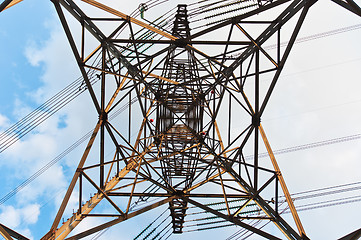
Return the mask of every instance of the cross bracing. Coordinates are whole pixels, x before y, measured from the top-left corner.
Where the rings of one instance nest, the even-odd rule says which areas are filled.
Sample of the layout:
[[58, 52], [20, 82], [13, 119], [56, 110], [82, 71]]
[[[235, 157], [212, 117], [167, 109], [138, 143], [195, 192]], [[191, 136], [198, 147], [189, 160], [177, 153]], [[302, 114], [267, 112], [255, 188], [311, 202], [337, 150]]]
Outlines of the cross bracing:
[[[277, 205], [278, 181], [287, 198], [288, 192], [261, 124], [261, 117], [308, 10], [316, 1], [259, 1], [255, 9], [233, 18], [227, 18], [192, 34], [186, 23], [184, 32], [168, 32], [125, 15], [118, 11], [94, 1], [84, 1], [115, 16], [120, 25], [107, 36], [96, 25], [96, 19], [89, 18], [73, 1], [53, 1], [97, 112], [99, 119], [50, 232], [44, 238], [62, 239], [86, 217], [115, 217], [111, 221], [72, 237], [81, 237], [113, 225], [163, 204], [169, 204], [175, 233], [182, 233], [182, 219], [186, 216], [187, 204], [203, 209], [269, 239], [278, 239], [270, 234], [249, 225], [242, 215], [243, 208], [254, 202], [264, 214], [257, 218], [273, 221], [289, 239], [307, 239], [289, 195], [288, 202], [298, 229], [298, 233], [279, 216]], [[64, 14], [65, 9], [81, 23], [84, 32], [89, 33], [101, 43], [88, 57], [84, 51], [85, 42], [83, 37], [80, 50], [76, 45]], [[129, 101], [136, 95], [137, 106], [129, 110], [128, 133], [124, 133], [119, 123], [109, 121], [108, 116], [117, 106]], [[273, 39], [279, 46], [281, 28], [292, 18], [296, 18], [296, 24], [284, 52], [279, 48], [273, 53], [265, 51], [261, 46]], [[68, 200], [78, 180], [79, 191], [79, 209], [62, 225], [58, 226]], [[192, 199], [198, 194], [214, 198], [223, 198], [226, 205], [226, 214], [213, 209], [204, 202]], [[287, 5], [279, 15], [268, 21], [244, 20], [255, 15], [284, 4]], [[100, 139], [100, 162], [88, 165], [87, 159], [96, 137]], [[274, 167], [264, 166], [259, 163], [258, 154], [262, 138]], [[133, 212], [132, 203], [143, 197], [154, 197], [162, 200]], [[99, 92], [94, 91], [86, 69], [98, 70], [101, 83]], [[92, 185], [97, 192], [83, 206], [82, 185], [85, 181]], [[108, 202], [116, 211], [108, 214], [93, 213], [93, 209], [102, 201]], [[260, 77], [270, 73], [274, 74], [272, 83], [263, 93], [259, 87]], [[139, 27], [159, 37], [155, 40], [146, 38], [138, 40], [135, 36]], [[105, 141], [110, 141], [115, 149], [114, 159], [105, 159]], [[227, 28], [222, 40], [205, 40], [209, 34], [216, 32]], [[259, 35], [253, 35], [246, 26], [258, 24], [265, 27]], [[360, 10], [349, 2], [338, 3], [356, 14]], [[234, 208], [229, 206], [232, 198], [244, 199], [244, 203]], [[272, 195], [277, 201], [274, 208], [265, 199]], [[101, 56], [101, 62], [94, 65], [88, 63], [97, 56]], [[248, 152], [253, 152], [254, 156], [249, 162], [244, 158]], [[231, 130], [234, 125], [241, 126], [241, 131], [236, 133]], [[119, 196], [129, 197], [126, 201], [119, 202]], [[94, 168], [100, 177], [90, 176]], [[154, 186], [156, 191], [149, 193], [145, 190]], [[100, 21], [115, 21], [109, 17]], [[251, 87], [244, 88], [246, 83], [251, 82]], [[132, 135], [135, 124], [137, 136]], [[110, 93], [106, 85], [114, 87]], [[237, 35], [242, 41], [234, 40]], [[138, 193], [134, 189], [144, 190]], [[116, 175], [111, 175], [115, 169]], [[204, 193], [206, 185], [208, 192]]]

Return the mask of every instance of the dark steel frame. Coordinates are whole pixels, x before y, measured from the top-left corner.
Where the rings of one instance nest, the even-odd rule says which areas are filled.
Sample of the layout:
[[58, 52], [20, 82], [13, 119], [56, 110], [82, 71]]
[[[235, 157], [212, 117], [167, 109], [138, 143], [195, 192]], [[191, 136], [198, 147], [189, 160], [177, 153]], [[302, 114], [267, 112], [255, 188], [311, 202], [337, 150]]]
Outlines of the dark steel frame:
[[[91, 19], [71, 0], [52, 0], [99, 118], [93, 132], [50, 230], [42, 239], [63, 239], [86, 217], [115, 218], [110, 221], [68, 238], [79, 239], [165, 204], [170, 204], [174, 233], [181, 233], [188, 203], [253, 232], [268, 239], [280, 239], [247, 223], [242, 211], [253, 200], [264, 214], [254, 218], [272, 220], [288, 239], [308, 239], [297, 214], [261, 124], [261, 118], [309, 9], [318, 0], [293, 0], [259, 1], [259, 8], [190, 35], [189, 30], [175, 31], [170, 34], [141, 22], [92, 0], [83, 0], [117, 17], [113, 18]], [[298, 230], [298, 234], [279, 214], [278, 187], [279, 183], [286, 196]], [[124, 134], [110, 116], [124, 102], [128, 107], [128, 131]], [[232, 115], [235, 106], [245, 112], [250, 121], [239, 135], [231, 131], [233, 126]], [[59, 226], [69, 199], [77, 185], [79, 189], [79, 209], [65, 222]], [[64, 13], [63, 8], [79, 22], [82, 29], [81, 45], [78, 49]], [[285, 4], [289, 5], [272, 21], [246, 21], [250, 17]], [[292, 18], [298, 19], [285, 50], [281, 53], [280, 42], [281, 28]], [[269, 169], [261, 165], [258, 158], [260, 138], [264, 142], [270, 156], [274, 169]], [[206, 41], [201, 37], [225, 27], [229, 27], [227, 40]], [[99, 163], [85, 165], [98, 134], [99, 135]], [[96, 26], [95, 21], [111, 22], [118, 21], [119, 25], [107, 36]], [[260, 91], [260, 76], [272, 73], [274, 77], [262, 100]], [[86, 57], [85, 53], [87, 32], [99, 41], [99, 47]], [[227, 210], [226, 214], [211, 207], [203, 200], [208, 198], [223, 199]], [[361, 17], [360, 8], [351, 0], [331, 0]], [[90, 213], [103, 198], [115, 211], [108, 214]], [[277, 40], [277, 54], [273, 57], [261, 47], [275, 35]], [[263, 32], [254, 38], [244, 27], [249, 24], [268, 25]], [[134, 28], [140, 27], [164, 38], [160, 39], [138, 38]], [[90, 82], [89, 70], [96, 70], [101, 81], [98, 95]], [[211, 56], [199, 49], [205, 45], [223, 47], [224, 51], [219, 55]], [[83, 205], [84, 183], [94, 186], [96, 193]], [[114, 145], [115, 153], [113, 160], [106, 160], [105, 151], [107, 138]], [[150, 198], [161, 199], [150, 205], [134, 211], [132, 205]], [[275, 207], [261, 196], [270, 188], [271, 184], [275, 185], [273, 193]], [[224, 122], [227, 130], [221, 131], [218, 121], [225, 104], [228, 120]], [[253, 161], [246, 161], [244, 151], [250, 142], [253, 147]], [[245, 200], [235, 211], [229, 206], [228, 199], [239, 199]], [[196, 191], [206, 185], [220, 186], [221, 192]], [[245, 81], [252, 82], [254, 99], [248, 100]], [[141, 119], [137, 137], [133, 138], [135, 117]], [[150, 54], [140, 49], [149, 46], [158, 46], [160, 50]], [[242, 34], [248, 40], [242, 41], [232, 41], [233, 34]], [[116, 37], [123, 29], [128, 29], [131, 38]], [[134, 188], [146, 183], [148, 187], [137, 193]], [[184, 69], [177, 61], [185, 54], [188, 59], [183, 63]], [[98, 174], [93, 178], [88, 172], [95, 169]], [[124, 206], [119, 204], [119, 197], [126, 198]], [[112, 170], [116, 170], [115, 177], [109, 178]], [[101, 60], [94, 63], [89, 63], [98, 56]], [[186, 19], [182, 19], [182, 27], [187, 26]], [[109, 98], [108, 90], [112, 83], [113, 87]], [[263, 67], [265, 60], [272, 66]], [[185, 104], [185, 110], [176, 110]], [[5, 8], [9, 0], [0, 5]], [[136, 100], [138, 108], [131, 106]], [[180, 76], [187, 71], [187, 77]], [[229, 55], [235, 53], [239, 54], [235, 57]], [[123, 186], [116, 186], [124, 181]]]

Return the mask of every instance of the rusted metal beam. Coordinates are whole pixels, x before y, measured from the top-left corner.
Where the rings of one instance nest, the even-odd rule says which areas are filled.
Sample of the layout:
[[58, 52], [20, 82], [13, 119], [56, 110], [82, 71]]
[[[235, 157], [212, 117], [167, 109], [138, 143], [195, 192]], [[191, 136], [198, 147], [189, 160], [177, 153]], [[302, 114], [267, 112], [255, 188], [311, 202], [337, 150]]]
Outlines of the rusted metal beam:
[[59, 229], [56, 229], [54, 235], [57, 240], [65, 239], [68, 234], [81, 222], [83, 218], [82, 214], [89, 214], [93, 210], [96, 205], [104, 199], [106, 194], [116, 186], [123, 177], [138, 166], [140, 159], [145, 155], [144, 151], [140, 156], [136, 156], [131, 160], [128, 163], [119, 173], [108, 182], [105, 185], [103, 190], [95, 194], [91, 199], [86, 202], [78, 212], [74, 213], [72, 217], [67, 220]]
[[101, 114], [101, 110], [100, 106], [89, 79], [87, 73], [84, 68], [84, 64], [79, 53], [77, 49], [77, 47], [67, 22], [65, 16], [59, 3], [59, 1], [55, 0], [50, 0], [52, 1], [54, 5], [62, 25], [74, 56], [80, 70], [85, 83], [89, 92], [94, 105], [99, 115]]
[[[80, 171], [76, 171], [71, 182], [65, 195], [61, 205], [55, 218], [51, 228], [51, 231], [55, 230], [58, 226], [67, 204], [69, 200], [80, 174]], [[97, 124], [94, 130], [81, 159], [78, 165], [77, 169], [81, 169], [84, 165], [84, 164], [93, 145], [95, 139], [102, 123], [101, 119]]]
[[7, 240], [13, 240], [12, 236], [13, 237], [17, 240], [29, 240], [28, 238], [20, 234], [12, 229], [11, 229], [0, 223], [0, 234]]
[[0, 231], [1, 237], [2, 235], [5, 239], [6, 240], [13, 240], [13, 239], [8, 232], [8, 230], [7, 232], [2, 224], [0, 224]]
[[[227, 45], [225, 44], [232, 45], [243, 45], [247, 46], [252, 44], [252, 42], [248, 41], [221, 41], [211, 40], [207, 41], [199, 40], [193, 40], [188, 43], [191, 43], [193, 45], [198, 45], [196, 44], [203, 45]], [[169, 45], [170, 44], [174, 44], [174, 41], [172, 40], [165, 40], [159, 39], [161, 40], [143, 39], [135, 39], [134, 42], [139, 43], [152, 44], [165, 44]], [[111, 39], [110, 41], [114, 43], [131, 43], [133, 42], [132, 40], [128, 39]]]
[[107, 228], [131, 218], [141, 214], [158, 207], [170, 202], [171, 201], [176, 197], [174, 196], [165, 199], [157, 202], [138, 210], [133, 212], [128, 213], [125, 217], [121, 217], [106, 223], [93, 228], [87, 230], [83, 232], [68, 238], [65, 239], [68, 240], [73, 240], [80, 239]]
[[93, 0], [82, 0], [82, 1], [87, 3], [96, 7], [112, 14], [116, 16], [120, 17], [125, 20], [131, 22], [140, 26], [151, 31], [163, 36], [167, 38], [172, 40], [176, 40], [178, 38], [172, 35], [160, 30], [157, 28], [151, 26], [141, 21], [131, 17], [121, 12], [110, 7]]
[[211, 208], [200, 203], [191, 199], [188, 199], [188, 202], [195, 206], [200, 208], [215, 215], [242, 227], [268, 239], [273, 240], [281, 240], [281, 239], [265, 232], [261, 230], [251, 226], [245, 223], [238, 219], [233, 217], [233, 218], [229, 216]]
[[[186, 193], [182, 195], [186, 197], [205, 198], [224, 198], [224, 194], [204, 193]], [[169, 193], [143, 193], [139, 192], [137, 193], [133, 193], [132, 195], [135, 197], [143, 197], [141, 196], [148, 197], [158, 197], [156, 198], [163, 197], [170, 197], [174, 195], [175, 194]], [[131, 193], [125, 192], [112, 192], [107, 194], [109, 196], [130, 197]], [[229, 194], [228, 192], [227, 197], [230, 198], [243, 198], [248, 199], [250, 195], [234, 194]]]
[[306, 234], [294, 204], [282, 174], [278, 164], [272, 150], [264, 130], [261, 124], [258, 128], [262, 137], [264, 143], [276, 173], [287, 202], [293, 217], [299, 232], [301, 236], [305, 236]]
[[0, 4], [0, 12], [2, 12], [2, 11], [7, 9], [22, 1], [23, 0], [6, 0]]

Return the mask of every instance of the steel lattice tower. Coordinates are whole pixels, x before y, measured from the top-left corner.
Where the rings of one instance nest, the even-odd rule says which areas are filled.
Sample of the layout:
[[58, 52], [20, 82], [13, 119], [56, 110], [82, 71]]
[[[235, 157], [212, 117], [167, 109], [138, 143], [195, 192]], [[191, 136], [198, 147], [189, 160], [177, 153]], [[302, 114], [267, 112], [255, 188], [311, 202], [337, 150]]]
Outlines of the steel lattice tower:
[[[180, 234], [190, 206], [198, 208], [226, 221], [251, 231], [267, 239], [280, 239], [272, 234], [249, 224], [253, 220], [272, 221], [288, 239], [308, 239], [299, 218], [261, 123], [262, 116], [309, 9], [318, 0], [239, 1], [240, 8], [251, 9], [235, 17], [220, 20], [195, 32], [191, 31], [186, 4], [178, 5], [171, 29], [165, 29], [166, 23], [162, 22], [149, 24], [126, 15], [117, 10], [92, 0], [82, 1], [96, 7], [109, 16], [100, 18], [89, 16], [72, 0], [52, 0], [57, 12], [98, 115], [97, 123], [50, 230], [42, 239], [78, 239], [107, 228], [160, 206], [168, 205], [172, 223], [173, 233]], [[108, 220], [104, 223], [67, 238], [71, 231], [86, 218], [97, 217]], [[281, 190], [285, 196], [293, 217], [297, 231], [282, 218], [278, 209]], [[60, 220], [67, 215], [65, 210], [74, 190], [78, 190], [78, 209], [61, 225]], [[77, 20], [81, 29], [81, 45], [77, 44], [64, 10]], [[293, 31], [287, 35], [288, 43], [285, 49], [281, 49], [281, 28], [292, 19], [296, 19]], [[361, 16], [361, 9], [351, 0], [331, 0], [353, 13]], [[254, 16], [280, 8], [271, 19], [254, 20]], [[267, 89], [260, 89], [260, 80], [264, 75], [273, 77]], [[260, 161], [258, 156], [261, 146], [268, 150], [269, 162]], [[89, 48], [85, 36], [90, 36], [100, 44], [87, 53]], [[115, 27], [106, 33], [98, 26], [98, 21]], [[123, 111], [121, 105], [128, 108], [121, 120], [115, 119], [114, 112]], [[112, 209], [109, 213], [97, 212], [97, 207], [102, 205]], [[272, 43], [276, 46], [274, 51], [266, 51], [263, 46]], [[91, 84], [94, 78], [100, 78], [100, 86], [96, 87]], [[110, 149], [114, 150], [113, 158], [106, 157], [105, 152]], [[99, 152], [91, 152], [97, 140], [99, 145]], [[5, 1], [1, 6], [5, 8], [12, 1]], [[94, 193], [89, 199], [84, 198], [90, 192]], [[253, 26], [261, 31], [252, 32]], [[221, 206], [215, 205], [214, 201], [221, 202]]]

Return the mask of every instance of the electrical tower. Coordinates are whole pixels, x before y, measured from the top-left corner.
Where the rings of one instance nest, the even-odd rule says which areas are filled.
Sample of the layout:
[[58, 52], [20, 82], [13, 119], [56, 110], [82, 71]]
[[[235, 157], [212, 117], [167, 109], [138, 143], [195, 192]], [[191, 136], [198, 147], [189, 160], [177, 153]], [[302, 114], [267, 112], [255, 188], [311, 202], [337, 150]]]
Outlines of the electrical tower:
[[[88, 16], [73, 0], [52, 0], [82, 75], [83, 85], [89, 92], [98, 116], [96, 125], [49, 232], [41, 239], [80, 239], [163, 205], [168, 205], [173, 234], [182, 234], [185, 220], [193, 207], [212, 214], [228, 224], [237, 225], [267, 239], [280, 239], [270, 233], [251, 225], [254, 220], [274, 223], [287, 239], [308, 239], [293, 203], [261, 123], [262, 116], [309, 9], [315, 4], [318, 0], [223, 1], [200, 5], [199, 10], [190, 11], [187, 4], [174, 5], [174, 11], [170, 11], [151, 21], [145, 21], [147, 6], [143, 3], [140, 10], [143, 21], [93, 0], [81, 0], [98, 10], [102, 17]], [[104, 218], [104, 223], [72, 236], [68, 237], [72, 230], [85, 219], [90, 217]], [[284, 220], [279, 210], [281, 194], [285, 195], [287, 204], [292, 213], [294, 223], [289, 223]], [[351, 0], [330, 0], [355, 14], [361, 17], [361, 9]], [[75, 191], [78, 195], [78, 208], [72, 215], [65, 211], [70, 198]], [[217, 9], [223, 10], [214, 18], [210, 16], [196, 18], [198, 14], [205, 13]], [[260, 80], [265, 77], [273, 79], [267, 88], [260, 88]], [[258, 156], [261, 148], [267, 149], [269, 160], [260, 160]], [[70, 16], [78, 22], [78, 28], [74, 30], [68, 23]], [[291, 24], [292, 31], [283, 32], [282, 27]], [[172, 21], [165, 21], [166, 14], [173, 14]], [[2, 10], [13, 1], [5, 1], [2, 5]], [[238, 14], [231, 17], [222, 17], [229, 12]], [[121, 119], [114, 117], [116, 112], [122, 112]], [[205, 19], [215, 19], [207, 24], [201, 23]], [[105, 153], [110, 151], [114, 153], [110, 159]], [[287, 41], [287, 47], [281, 48], [282, 41]], [[99, 79], [99, 86], [94, 84], [94, 79]], [[265, 45], [274, 46], [266, 50]], [[80, 34], [80, 40], [75, 37]]]

